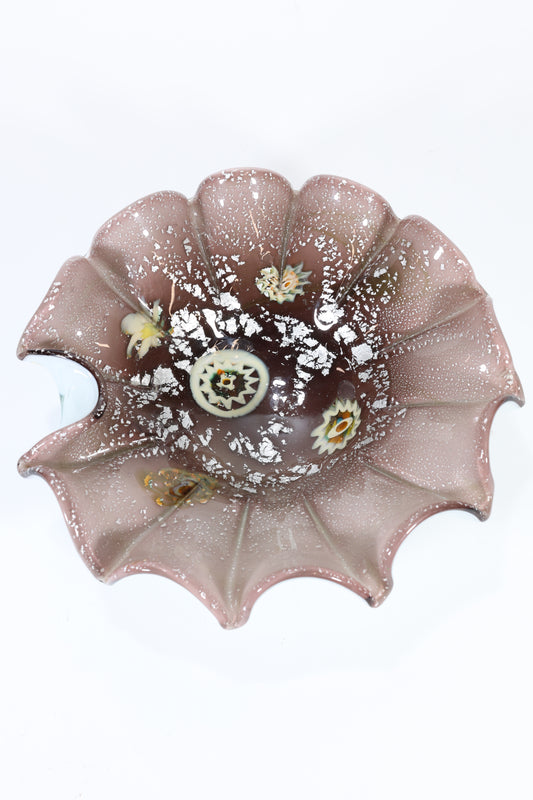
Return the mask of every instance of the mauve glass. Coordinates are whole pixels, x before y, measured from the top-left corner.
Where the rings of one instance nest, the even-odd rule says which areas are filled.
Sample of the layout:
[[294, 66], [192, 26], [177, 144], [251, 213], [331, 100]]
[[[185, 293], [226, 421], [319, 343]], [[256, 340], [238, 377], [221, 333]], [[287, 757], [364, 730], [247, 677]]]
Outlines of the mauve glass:
[[338, 581], [377, 606], [391, 590], [391, 564], [399, 544], [415, 525], [433, 513], [450, 508], [468, 508], [484, 520], [490, 512], [493, 488], [488, 457], [489, 428], [496, 409], [507, 398], [523, 403], [523, 393], [491, 304], [462, 253], [435, 227], [419, 216], [398, 220], [382, 197], [355, 182], [331, 176], [314, 176], [296, 193], [282, 176], [263, 170], [244, 169], [221, 172], [204, 180], [192, 202], [176, 192], [160, 192], [136, 202], [109, 220], [98, 232], [87, 257], [74, 257], [64, 265], [20, 340], [19, 353], [59, 354], [82, 363], [96, 376], [101, 396], [91, 415], [46, 437], [19, 460], [21, 474], [42, 474], [57, 495], [76, 546], [93, 573], [107, 583], [136, 572], [154, 572], [177, 581], [198, 596], [226, 628], [244, 624], [257, 597], [272, 584], [294, 576], [316, 576]]

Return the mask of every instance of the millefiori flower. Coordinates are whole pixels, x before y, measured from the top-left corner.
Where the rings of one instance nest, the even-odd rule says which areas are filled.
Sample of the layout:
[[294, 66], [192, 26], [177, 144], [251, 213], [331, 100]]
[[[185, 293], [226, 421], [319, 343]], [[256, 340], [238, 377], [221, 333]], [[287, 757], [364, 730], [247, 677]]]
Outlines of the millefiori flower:
[[129, 314], [124, 317], [121, 323], [121, 331], [131, 337], [126, 351], [129, 358], [133, 351], [139, 359], [144, 357], [151, 347], [159, 347], [161, 339], [165, 336], [165, 332], [159, 327], [159, 323], [162, 312], [158, 299], [154, 304], [150, 314], [144, 311]]

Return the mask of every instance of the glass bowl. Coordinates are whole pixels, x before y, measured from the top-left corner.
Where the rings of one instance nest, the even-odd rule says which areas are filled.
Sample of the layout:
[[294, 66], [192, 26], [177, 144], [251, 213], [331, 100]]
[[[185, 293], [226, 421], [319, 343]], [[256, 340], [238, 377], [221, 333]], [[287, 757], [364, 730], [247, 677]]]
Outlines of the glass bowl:
[[296, 193], [282, 176], [266, 170], [242, 169], [218, 173], [204, 180], [193, 200], [171, 191], [152, 194], [116, 214], [98, 231], [88, 255], [67, 260], [21, 338], [18, 354], [60, 354], [85, 366], [96, 378], [100, 395], [92, 413], [44, 438], [19, 460], [20, 473], [44, 476], [57, 496], [75, 544], [87, 565], [100, 580], [110, 583], [131, 573], [148, 572], [167, 576], [196, 594], [226, 628], [244, 624], [257, 597], [272, 584], [296, 576], [323, 577], [348, 586], [375, 607], [390, 593], [392, 559], [403, 538], [424, 518], [449, 508], [465, 508], [484, 520], [490, 512], [493, 488], [488, 456], [489, 431], [494, 412], [505, 399], [523, 402], [522, 390], [490, 301], [463, 254], [433, 225], [416, 215], [399, 220], [384, 199], [363, 185], [333, 176], [314, 176]]

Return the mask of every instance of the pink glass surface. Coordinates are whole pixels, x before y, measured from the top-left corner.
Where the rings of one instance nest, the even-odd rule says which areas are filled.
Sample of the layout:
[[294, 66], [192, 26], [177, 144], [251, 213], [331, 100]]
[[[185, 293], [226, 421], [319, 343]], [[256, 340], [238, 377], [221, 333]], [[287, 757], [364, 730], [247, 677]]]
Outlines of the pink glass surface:
[[485, 520], [490, 511], [493, 488], [488, 456], [489, 431], [494, 412], [505, 399], [523, 402], [522, 390], [490, 301], [461, 252], [435, 227], [419, 216], [398, 220], [384, 199], [358, 183], [331, 176], [315, 176], [296, 193], [284, 178], [270, 171], [230, 170], [205, 179], [192, 202], [175, 192], [158, 192], [125, 208], [99, 230], [87, 257], [74, 257], [63, 266], [22, 337], [18, 353], [61, 354], [86, 366], [96, 377], [101, 395], [91, 415], [46, 437], [20, 459], [19, 472], [42, 474], [55, 492], [77, 548], [92, 572], [106, 583], [139, 571], [162, 574], [190, 589], [227, 628], [244, 624], [258, 595], [275, 582], [301, 575], [329, 578], [351, 588], [375, 606], [391, 591], [391, 562], [401, 541], [424, 517], [449, 508], [466, 508]]

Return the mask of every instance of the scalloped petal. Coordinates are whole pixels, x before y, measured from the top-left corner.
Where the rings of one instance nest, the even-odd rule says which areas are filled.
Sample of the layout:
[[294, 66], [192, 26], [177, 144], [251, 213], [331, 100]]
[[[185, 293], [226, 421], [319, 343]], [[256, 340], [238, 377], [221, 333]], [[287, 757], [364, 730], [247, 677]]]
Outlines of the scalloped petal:
[[388, 349], [386, 362], [391, 384], [394, 388], [392, 403], [406, 406], [469, 403], [487, 401], [499, 398], [512, 398], [522, 402], [523, 391], [514, 369], [508, 349], [502, 337], [495, 317], [491, 300], [485, 295], [461, 313]]
[[222, 295], [229, 293], [240, 303], [241, 307], [264, 300], [255, 283], [262, 268], [280, 264], [283, 259], [289, 214], [293, 197], [293, 191], [288, 181], [276, 173], [264, 170], [240, 169], [216, 174], [208, 178], [200, 185], [195, 200], [195, 207], [203, 244]]
[[125, 294], [151, 305], [156, 300], [160, 300], [164, 312], [190, 304], [194, 307], [212, 305], [217, 293], [210, 266], [201, 248], [193, 209], [187, 199], [179, 193], [167, 191], [150, 195], [130, 205], [114, 216], [99, 229], [93, 241], [89, 257], [101, 266], [109, 282], [120, 295]]
[[296, 199], [286, 251], [286, 262], [293, 264], [304, 263], [304, 269], [312, 269], [311, 279], [313, 292], [308, 301], [316, 303], [319, 297], [327, 305], [340, 297], [358, 277], [370, 259], [388, 240], [397, 226], [398, 221], [389, 205], [380, 195], [357, 183], [333, 176], [320, 175], [312, 178], [305, 183]]
[[264, 500], [250, 501], [236, 544], [230, 579], [228, 598], [233, 605], [235, 625], [244, 624], [253, 605], [261, 593], [274, 584], [291, 577], [300, 576], [323, 577], [345, 585], [366, 599], [383, 594], [384, 586], [377, 573], [370, 563], [366, 549], [359, 540], [345, 541], [335, 530], [328, 529], [321, 517], [321, 509], [317, 508], [315, 494], [312, 500], [299, 492], [293, 492], [289, 503], [287, 497], [281, 507]]
[[103, 385], [97, 410], [90, 415], [79, 421], [48, 435], [22, 456], [19, 462], [19, 471], [24, 475], [36, 472], [41, 467], [59, 466], [72, 470], [78, 470], [90, 465], [97, 465], [125, 453], [158, 448], [159, 442], [146, 427], [140, 428], [133, 413], [144, 400], [144, 390], [140, 387], [132, 387], [107, 379]]
[[362, 340], [369, 341], [381, 350], [395, 345], [446, 322], [461, 314], [486, 295], [461, 251], [436, 228], [423, 218], [412, 216], [401, 221], [388, 242], [370, 260], [357, 282], [344, 298], [345, 312]]
[[[130, 294], [119, 295], [92, 262], [84, 258], [74, 258], [67, 261], [59, 272], [44, 300], [22, 335], [17, 354], [22, 359], [28, 352], [61, 353], [84, 363], [98, 375], [108, 374], [112, 377], [122, 376], [127, 377], [134, 367], [126, 359], [127, 339], [120, 335], [120, 324], [125, 315], [138, 308], [134, 298]], [[98, 298], [97, 307], [79, 300], [86, 295]]]
[[361, 459], [364, 463], [406, 486], [413, 485], [433, 493], [437, 500], [450, 501], [476, 511], [482, 519], [488, 516], [492, 502], [493, 484], [488, 458], [487, 442], [492, 415], [487, 413], [487, 402], [446, 405], [433, 405], [409, 407], [405, 409], [405, 415], [397, 419], [395, 424], [390, 427], [385, 438], [362, 449]]

